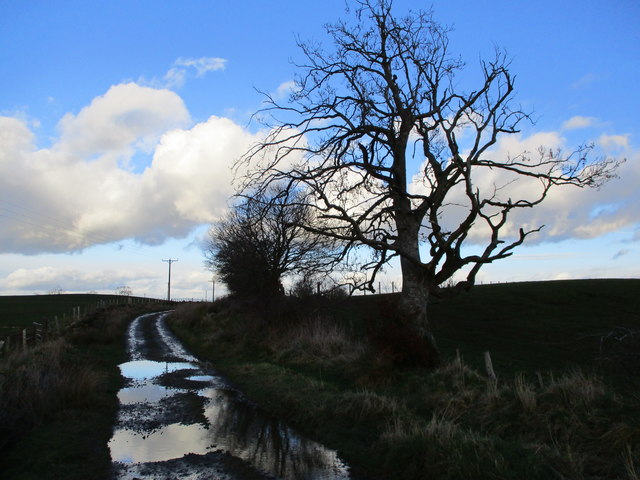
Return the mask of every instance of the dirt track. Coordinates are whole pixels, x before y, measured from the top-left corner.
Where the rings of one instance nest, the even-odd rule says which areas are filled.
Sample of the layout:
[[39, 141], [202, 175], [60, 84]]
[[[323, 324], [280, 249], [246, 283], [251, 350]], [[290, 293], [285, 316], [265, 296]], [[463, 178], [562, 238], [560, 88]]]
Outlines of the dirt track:
[[130, 361], [120, 366], [127, 383], [119, 394], [121, 406], [113, 437], [109, 443], [113, 462], [113, 479], [127, 479], [252, 480], [257, 479], [328, 480], [349, 478], [348, 470], [333, 452], [310, 440], [301, 437], [294, 431], [247, 400], [206, 364], [192, 356], [164, 326], [164, 313], [139, 316], [130, 326], [128, 340]]

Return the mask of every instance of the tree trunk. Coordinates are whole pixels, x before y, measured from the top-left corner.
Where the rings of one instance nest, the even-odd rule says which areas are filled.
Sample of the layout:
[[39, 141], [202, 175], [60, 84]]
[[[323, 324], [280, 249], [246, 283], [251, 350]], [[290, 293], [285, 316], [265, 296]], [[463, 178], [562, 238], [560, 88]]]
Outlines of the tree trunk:
[[403, 283], [399, 306], [399, 313], [404, 322], [419, 336], [425, 341], [425, 346], [430, 365], [434, 366], [438, 364], [440, 360], [439, 352], [434, 338], [430, 330], [427, 315], [427, 306], [429, 291], [425, 279], [424, 269], [409, 259], [401, 258], [401, 264]]

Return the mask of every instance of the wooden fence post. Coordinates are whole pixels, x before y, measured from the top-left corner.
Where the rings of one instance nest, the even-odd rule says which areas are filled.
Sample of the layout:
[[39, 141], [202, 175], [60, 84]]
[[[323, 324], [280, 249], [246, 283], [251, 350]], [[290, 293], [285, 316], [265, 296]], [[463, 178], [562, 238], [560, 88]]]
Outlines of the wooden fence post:
[[23, 349], [26, 349], [27, 347], [27, 329], [23, 329], [22, 333], [22, 337]]
[[484, 354], [485, 365], [488, 377], [493, 381], [496, 382], [497, 378], [495, 372], [493, 368], [491, 357], [489, 351], [485, 351]]

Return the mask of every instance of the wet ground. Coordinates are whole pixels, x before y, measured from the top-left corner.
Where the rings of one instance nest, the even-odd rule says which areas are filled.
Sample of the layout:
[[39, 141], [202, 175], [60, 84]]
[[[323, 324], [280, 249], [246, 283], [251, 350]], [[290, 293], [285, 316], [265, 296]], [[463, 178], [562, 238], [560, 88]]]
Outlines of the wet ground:
[[349, 479], [348, 469], [335, 452], [299, 435], [293, 430], [249, 401], [215, 372], [210, 366], [191, 355], [167, 329], [164, 323], [165, 312], [140, 316], [132, 322], [128, 332], [129, 362], [119, 365], [126, 384], [119, 393], [120, 409], [113, 436], [109, 443], [113, 465], [113, 479], [249, 480], [258, 479], [313, 480]]

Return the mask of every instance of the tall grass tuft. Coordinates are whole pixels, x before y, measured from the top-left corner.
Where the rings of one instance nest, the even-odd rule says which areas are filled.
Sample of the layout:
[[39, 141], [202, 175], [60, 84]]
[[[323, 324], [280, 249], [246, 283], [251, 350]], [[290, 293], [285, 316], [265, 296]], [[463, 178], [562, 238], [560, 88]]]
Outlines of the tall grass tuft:
[[[487, 450], [489, 444], [498, 449], [492, 454], [509, 464], [508, 472], [522, 471], [523, 466], [516, 456], [508, 455], [513, 449], [520, 450], [524, 463], [537, 463], [545, 473], [549, 469], [564, 478], [619, 478], [624, 470], [631, 479], [635, 473], [635, 458], [640, 452], [640, 430], [628, 417], [629, 405], [615, 395], [609, 392], [601, 378], [576, 369], [557, 375], [550, 373], [538, 375], [537, 381], [530, 381], [521, 373], [510, 382], [504, 380], [498, 385], [485, 379], [479, 374], [465, 365], [458, 355], [425, 378], [422, 391], [427, 409], [433, 412], [430, 422], [417, 431], [415, 425], [406, 430], [408, 436], [429, 437], [436, 431], [442, 438], [438, 440], [444, 449], [451, 448], [447, 462], [457, 462], [459, 446], [453, 445], [445, 447], [443, 442], [454, 440], [455, 444], [471, 446], [481, 442], [470, 450], [477, 452]], [[383, 436], [383, 440], [398, 439], [400, 430], [397, 425]], [[425, 452], [438, 455], [432, 461], [441, 463], [440, 453], [424, 446]], [[485, 443], [491, 438], [500, 439], [497, 443]], [[493, 471], [496, 476], [504, 475], [498, 470]]]
[[57, 339], [42, 344], [30, 350], [17, 352], [5, 359], [1, 367], [0, 376], [0, 449], [29, 429], [61, 409], [81, 407], [92, 402], [99, 387], [104, 378], [87, 367], [72, 360], [67, 353], [69, 346], [65, 340]]
[[344, 327], [321, 315], [314, 315], [286, 329], [280, 328], [273, 329], [269, 342], [270, 347], [278, 359], [301, 364], [313, 364], [323, 366], [342, 365], [354, 362], [365, 353], [364, 344], [351, 338]]
[[532, 413], [536, 410], [537, 402], [537, 394], [535, 388], [532, 384], [528, 383], [523, 374], [518, 374], [515, 378], [513, 387], [516, 397], [519, 401], [524, 411], [528, 413]]
[[601, 379], [594, 375], [585, 374], [582, 370], [575, 369], [563, 374], [557, 378], [550, 374], [548, 376], [548, 380], [543, 393], [553, 398], [560, 399], [568, 406], [574, 408], [592, 409], [605, 399], [606, 395], [606, 389]]

